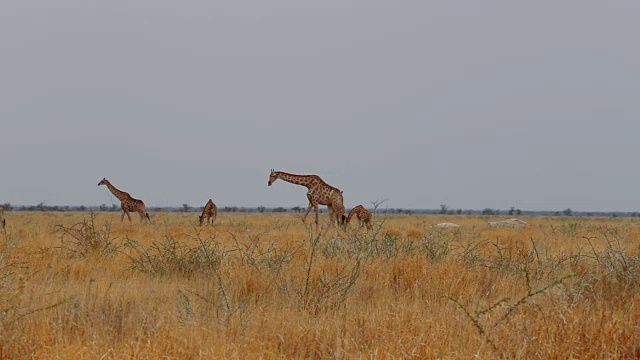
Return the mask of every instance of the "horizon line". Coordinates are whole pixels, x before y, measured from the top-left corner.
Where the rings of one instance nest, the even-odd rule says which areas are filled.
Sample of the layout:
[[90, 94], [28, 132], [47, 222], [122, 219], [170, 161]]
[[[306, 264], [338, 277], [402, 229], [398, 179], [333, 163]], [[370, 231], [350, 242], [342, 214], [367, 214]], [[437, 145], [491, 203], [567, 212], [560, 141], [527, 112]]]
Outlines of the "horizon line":
[[[570, 209], [572, 213], [576, 214], [599, 213], [639, 213], [640, 210], [574, 210], [569, 207], [558, 210], [553, 209], [531, 210], [523, 209], [515, 207], [503, 208], [493, 208], [489, 207], [477, 208], [459, 208], [447, 208], [447, 213], [441, 213], [443, 215], [449, 215], [459, 210], [463, 212], [480, 212], [487, 210], [499, 211], [501, 213], [493, 215], [503, 215], [503, 212], [507, 213], [512, 209], [519, 210], [523, 213], [550, 213], [563, 212]], [[54, 205], [50, 205], [45, 203], [33, 204], [22, 204], [0, 203], [0, 205], [8, 204], [13, 208], [36, 208], [41, 205], [44, 208], [58, 208], [71, 207], [75, 208], [84, 207], [90, 210], [105, 205], [109, 208], [115, 206], [118, 211], [121, 207], [115, 204], [107, 205], [109, 204], [92, 205], [78, 204], [74, 205], [66, 204], [62, 205], [58, 204]], [[272, 210], [279, 208], [287, 209], [287, 210], [296, 208], [305, 210], [307, 206], [301, 206], [297, 205], [291, 206], [250, 206], [228, 205], [217, 205], [218, 209], [230, 208], [255, 210], [261, 208]], [[440, 208], [423, 208], [397, 207], [378, 207], [378, 210], [403, 210], [419, 212], [440, 213]], [[148, 209], [180, 209], [185, 207], [182, 205], [171, 205], [167, 206], [147, 206]], [[203, 206], [189, 206], [190, 210], [203, 208]], [[364, 207], [370, 210], [374, 208], [374, 206]]]

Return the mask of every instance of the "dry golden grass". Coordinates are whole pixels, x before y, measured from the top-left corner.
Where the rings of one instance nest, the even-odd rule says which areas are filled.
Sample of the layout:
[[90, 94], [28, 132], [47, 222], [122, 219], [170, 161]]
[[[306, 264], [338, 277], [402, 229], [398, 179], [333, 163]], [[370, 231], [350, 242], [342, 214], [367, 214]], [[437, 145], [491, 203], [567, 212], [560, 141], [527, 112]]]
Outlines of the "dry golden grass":
[[[640, 223], [633, 219], [523, 217], [531, 224], [524, 229], [499, 229], [480, 226], [487, 221], [497, 221], [500, 217], [375, 215], [373, 233], [353, 226], [345, 232], [330, 229], [318, 238], [311, 227], [303, 225], [298, 214], [219, 214], [216, 228], [197, 227], [197, 214], [153, 213], [153, 224], [120, 223], [119, 214], [99, 213], [93, 220], [89, 213], [41, 213], [9, 212], [7, 216], [7, 234], [1, 235], [0, 358], [105, 358], [445, 358], [640, 358]], [[434, 230], [432, 225], [447, 221], [459, 223], [462, 229]]]

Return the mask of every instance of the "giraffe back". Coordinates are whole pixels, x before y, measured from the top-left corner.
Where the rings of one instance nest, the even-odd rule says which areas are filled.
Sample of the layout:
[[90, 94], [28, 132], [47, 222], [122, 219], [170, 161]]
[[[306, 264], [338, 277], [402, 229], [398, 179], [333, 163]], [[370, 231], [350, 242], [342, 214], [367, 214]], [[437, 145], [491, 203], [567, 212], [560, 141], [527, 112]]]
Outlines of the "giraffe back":
[[140, 212], [140, 211], [144, 212], [146, 211], [146, 207], [143, 201], [138, 199], [135, 199], [129, 196], [129, 198], [121, 201], [122, 207], [124, 209], [131, 212]]

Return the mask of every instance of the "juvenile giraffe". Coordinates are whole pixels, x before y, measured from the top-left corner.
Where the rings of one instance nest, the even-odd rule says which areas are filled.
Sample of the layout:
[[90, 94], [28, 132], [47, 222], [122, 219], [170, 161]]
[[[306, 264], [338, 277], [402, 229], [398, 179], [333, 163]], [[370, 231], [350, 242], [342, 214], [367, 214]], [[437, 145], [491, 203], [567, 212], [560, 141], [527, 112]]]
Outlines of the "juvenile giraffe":
[[140, 216], [141, 224], [145, 218], [150, 221], [149, 215], [146, 211], [145, 205], [143, 201], [135, 198], [131, 197], [129, 193], [122, 191], [118, 189], [114, 186], [104, 177], [98, 184], [98, 186], [102, 185], [106, 185], [113, 195], [121, 201], [121, 207], [123, 211], [121, 218], [121, 222], [124, 220], [125, 213], [131, 223], [131, 218], [129, 212], [138, 212]]
[[372, 229], [372, 223], [371, 225], [372, 216], [371, 212], [365, 208], [361, 204], [351, 209], [351, 210], [346, 218], [345, 222], [348, 224], [353, 216], [356, 216], [361, 226], [366, 225], [367, 229]]
[[210, 218], [211, 220], [211, 225], [213, 225], [216, 219], [217, 215], [217, 207], [210, 198], [204, 208], [202, 213], [199, 217], [199, 222], [201, 227], [202, 226], [205, 218], [206, 216], [207, 224], [208, 225], [209, 223]]
[[345, 216], [345, 211], [343, 201], [342, 191], [325, 183], [318, 175], [300, 175], [277, 171], [272, 169], [270, 173], [268, 184], [270, 186], [278, 179], [294, 184], [304, 186], [308, 188], [307, 196], [309, 203], [308, 207], [302, 219], [303, 223], [313, 207], [315, 210], [315, 218], [316, 228], [319, 228], [319, 214], [318, 205], [326, 205], [329, 211], [330, 221], [332, 225], [337, 221], [340, 224], [344, 224]]

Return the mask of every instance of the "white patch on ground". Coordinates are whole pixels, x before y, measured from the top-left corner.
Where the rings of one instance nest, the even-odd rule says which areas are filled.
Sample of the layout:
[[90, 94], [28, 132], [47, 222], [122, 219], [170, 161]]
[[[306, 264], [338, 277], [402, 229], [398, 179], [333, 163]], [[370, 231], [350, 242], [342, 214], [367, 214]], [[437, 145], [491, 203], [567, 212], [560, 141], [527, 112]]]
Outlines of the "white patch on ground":
[[460, 225], [454, 223], [448, 222], [444, 222], [446, 223], [441, 223], [434, 225], [434, 227], [441, 228], [445, 228], [460, 227]]
[[528, 223], [522, 220], [516, 218], [512, 218], [507, 220], [496, 222], [488, 222], [489, 226], [494, 227], [503, 227], [520, 228], [524, 227], [528, 225]]

